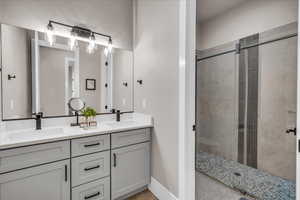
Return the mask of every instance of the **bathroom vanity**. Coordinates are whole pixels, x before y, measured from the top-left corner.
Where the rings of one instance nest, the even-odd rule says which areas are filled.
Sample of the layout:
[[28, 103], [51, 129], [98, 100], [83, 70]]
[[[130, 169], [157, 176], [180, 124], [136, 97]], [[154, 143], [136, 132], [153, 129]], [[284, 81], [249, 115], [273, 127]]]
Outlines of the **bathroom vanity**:
[[[116, 122], [112, 122], [101, 126], [93, 130], [86, 131], [78, 128], [51, 128], [39, 131], [32, 131], [33, 133], [12, 132], [2, 133], [0, 147], [0, 200], [36, 200], [40, 199], [47, 200], [96, 200], [124, 199], [138, 191], [144, 190], [150, 182], [150, 154], [151, 132], [151, 125], [129, 123], [125, 125], [120, 125]], [[40, 133], [40, 138], [36, 136]]]
[[[1, 94], [2, 104], [0, 128], [0, 200], [113, 200], [124, 199], [146, 188], [150, 181], [150, 149], [152, 120], [124, 119], [127, 115], [134, 115], [133, 107], [133, 90], [135, 82], [133, 76], [133, 51], [112, 47], [114, 37], [75, 25], [68, 25], [50, 20], [45, 32], [7, 24], [0, 24], [0, 60], [2, 89]], [[87, 130], [81, 129], [77, 125], [96, 126], [98, 121], [98, 126]], [[67, 34], [58, 34], [59, 30], [64, 29]], [[79, 114], [84, 116], [79, 121]], [[2, 122], [6, 126], [3, 131]], [[117, 114], [114, 119], [114, 109]]]

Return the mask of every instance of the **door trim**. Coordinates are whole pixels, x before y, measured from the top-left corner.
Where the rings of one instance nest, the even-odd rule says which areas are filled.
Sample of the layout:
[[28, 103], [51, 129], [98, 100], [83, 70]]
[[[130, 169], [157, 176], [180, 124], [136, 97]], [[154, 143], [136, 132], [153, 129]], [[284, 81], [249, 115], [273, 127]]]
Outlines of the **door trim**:
[[[298, 36], [298, 41], [297, 64], [297, 130], [299, 130], [300, 126], [300, 114], [299, 116], [300, 110], [300, 40]], [[297, 134], [296, 149], [297, 154], [296, 157], [296, 195], [296, 199], [299, 200], [300, 200], [300, 189], [299, 185], [300, 179], [300, 152], [298, 151], [299, 147], [300, 134]], [[300, 31], [299, 23], [300, 17], [300, 0], [298, 0], [298, 35]]]
[[178, 73], [178, 77], [179, 81], [178, 86], [179, 111], [178, 118], [179, 123], [178, 126], [178, 193], [178, 200], [195, 200], [195, 131], [193, 131], [193, 126], [195, 123], [195, 63], [196, 41], [196, 0], [179, 0], [179, 24], [178, 28], [179, 38], [178, 62], [179, 66]]

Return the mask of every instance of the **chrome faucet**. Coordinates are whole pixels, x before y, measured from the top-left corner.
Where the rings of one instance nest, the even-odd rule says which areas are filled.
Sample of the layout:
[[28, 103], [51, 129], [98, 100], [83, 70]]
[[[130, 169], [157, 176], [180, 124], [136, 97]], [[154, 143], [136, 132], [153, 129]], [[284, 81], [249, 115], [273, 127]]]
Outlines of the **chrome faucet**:
[[36, 124], [36, 130], [41, 130], [42, 129], [41, 124], [41, 120], [43, 116], [43, 113], [41, 112], [37, 113], [32, 114], [35, 116]]

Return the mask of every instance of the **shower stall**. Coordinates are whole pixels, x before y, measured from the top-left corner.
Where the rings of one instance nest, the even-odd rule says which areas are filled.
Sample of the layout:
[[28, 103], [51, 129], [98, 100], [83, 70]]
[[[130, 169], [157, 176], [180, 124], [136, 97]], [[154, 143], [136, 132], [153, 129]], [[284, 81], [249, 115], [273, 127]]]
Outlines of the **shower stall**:
[[197, 51], [196, 80], [196, 171], [250, 198], [268, 200], [295, 200], [296, 158], [296, 116], [297, 94], [297, 22], [252, 35], [223, 45], [209, 49]]

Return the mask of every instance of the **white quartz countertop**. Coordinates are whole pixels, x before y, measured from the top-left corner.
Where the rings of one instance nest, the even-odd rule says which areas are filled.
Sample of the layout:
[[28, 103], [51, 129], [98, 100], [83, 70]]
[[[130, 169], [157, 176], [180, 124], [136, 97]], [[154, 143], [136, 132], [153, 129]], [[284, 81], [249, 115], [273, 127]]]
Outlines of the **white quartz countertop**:
[[135, 129], [148, 128], [153, 127], [153, 124], [148, 121], [123, 121], [119, 122], [113, 121], [107, 121], [105, 122], [99, 122], [97, 127], [86, 130], [78, 127], [63, 126], [59, 127], [48, 127], [41, 130], [28, 129], [13, 131], [5, 131], [0, 133], [0, 150], [36, 144], [58, 141], [83, 137], [112, 133], [126, 131]]

